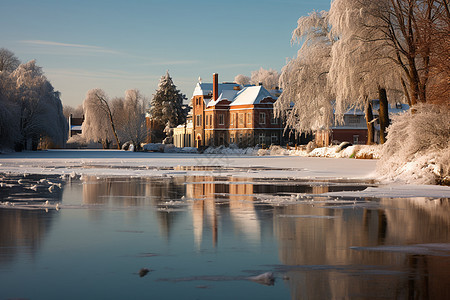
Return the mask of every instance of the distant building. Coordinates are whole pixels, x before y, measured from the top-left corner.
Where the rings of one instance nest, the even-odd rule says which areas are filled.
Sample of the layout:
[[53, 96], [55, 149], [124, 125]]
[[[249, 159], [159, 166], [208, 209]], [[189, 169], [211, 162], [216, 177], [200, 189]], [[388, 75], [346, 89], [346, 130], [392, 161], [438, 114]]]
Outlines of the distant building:
[[173, 144], [177, 147], [181, 148], [186, 147], [194, 147], [194, 136], [192, 118], [188, 118], [186, 124], [179, 125], [175, 128], [173, 130]]
[[68, 138], [72, 137], [73, 135], [82, 134], [82, 125], [84, 121], [84, 116], [81, 118], [74, 118], [71, 113], [68, 118]]
[[194, 141], [195, 147], [227, 145], [233, 144], [243, 147], [248, 146], [261, 145], [280, 144], [282, 139], [283, 127], [280, 120], [274, 117], [273, 110], [273, 104], [277, 99], [276, 93], [271, 93], [262, 86], [248, 86], [244, 87], [235, 83], [218, 83], [218, 74], [213, 74], [213, 83], [197, 83], [191, 100], [192, 106], [192, 121]]
[[[353, 144], [367, 144], [368, 133], [364, 111], [357, 109], [349, 109], [344, 115], [343, 124], [332, 126], [331, 129], [320, 129], [316, 131], [315, 137], [315, 141], [318, 146], [326, 146], [332, 143], [349, 142]], [[375, 142], [378, 143], [380, 139], [380, 128], [378, 120], [379, 112], [379, 100], [372, 100], [372, 107], [374, 119], [375, 135]], [[398, 114], [409, 110], [409, 105], [398, 103], [394, 105], [389, 105], [388, 111], [390, 116], [394, 114]]]

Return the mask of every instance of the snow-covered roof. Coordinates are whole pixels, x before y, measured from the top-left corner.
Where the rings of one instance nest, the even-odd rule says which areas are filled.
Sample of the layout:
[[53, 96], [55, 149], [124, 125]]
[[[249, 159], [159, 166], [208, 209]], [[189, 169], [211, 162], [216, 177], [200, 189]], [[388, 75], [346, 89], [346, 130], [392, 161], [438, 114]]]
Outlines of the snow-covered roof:
[[[396, 103], [398, 104], [389, 104], [388, 109], [389, 114], [398, 114], [403, 112], [409, 110], [409, 105], [401, 103]], [[378, 112], [380, 106], [379, 104], [379, 100], [377, 99], [375, 100], [373, 100], [373, 110], [377, 112]]]
[[207, 107], [215, 106], [216, 104], [225, 99], [231, 102], [233, 101], [236, 96], [236, 94], [239, 92], [236, 90], [223, 90], [221, 94], [219, 95], [218, 99], [214, 101], [210, 101], [207, 105]]
[[[409, 105], [400, 103], [399, 103], [391, 105], [390, 103], [388, 106], [388, 113], [391, 114], [398, 114], [406, 111], [409, 110]], [[348, 115], [365, 115], [365, 112], [361, 109], [354, 108], [350, 108], [343, 114]], [[374, 100], [372, 100], [372, 110], [374, 115], [378, 115], [379, 107], [380, 107], [378, 98]], [[335, 113], [335, 107], [332, 112]]]
[[[193, 96], [202, 96], [200, 95], [206, 96], [210, 94], [212, 95], [213, 89], [213, 83], [197, 83], [193, 93]], [[218, 92], [219, 96], [221, 94], [223, 90], [232, 90], [236, 87], [240, 87], [240, 85], [236, 83], [219, 83], [218, 86]]]
[[245, 105], [251, 105], [260, 104], [262, 100], [269, 98], [275, 99], [277, 99], [268, 92], [263, 86], [248, 86], [250, 87], [245, 87], [245, 88], [238, 92], [236, 96], [230, 105], [230, 106]]

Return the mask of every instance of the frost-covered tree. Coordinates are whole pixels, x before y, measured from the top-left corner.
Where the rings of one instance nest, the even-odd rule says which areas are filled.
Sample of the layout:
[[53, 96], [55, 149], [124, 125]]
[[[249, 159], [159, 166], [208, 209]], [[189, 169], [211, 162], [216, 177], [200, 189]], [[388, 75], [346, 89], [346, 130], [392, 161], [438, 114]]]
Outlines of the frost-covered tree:
[[20, 61], [14, 54], [14, 53], [9, 50], [4, 48], [0, 48], [0, 72], [8, 72], [8, 73], [12, 72], [20, 65]]
[[145, 116], [146, 104], [146, 100], [138, 90], [134, 89], [125, 91], [125, 98], [116, 100], [118, 102], [113, 105], [114, 115], [117, 125], [119, 135], [121, 140], [131, 142], [136, 150], [140, 149], [141, 143], [145, 142], [147, 136], [147, 132]]
[[0, 72], [0, 148], [13, 148], [16, 143], [20, 141], [19, 114], [19, 106], [8, 97], [11, 92], [9, 89], [10, 77], [4, 72]]
[[262, 84], [266, 89], [274, 89], [278, 86], [280, 75], [277, 70], [271, 69], [267, 69], [269, 70], [264, 69], [261, 67], [260, 69], [252, 72], [251, 75], [250, 83], [256, 85]]
[[63, 108], [63, 113], [66, 118], [66, 119], [71, 115], [75, 118], [82, 118], [83, 116], [83, 108], [82, 104], [80, 105], [79, 105], [75, 108], [69, 105], [64, 105]]
[[19, 124], [21, 139], [18, 149], [36, 149], [41, 139], [48, 139], [53, 145], [61, 147], [64, 146], [67, 136], [67, 124], [64, 116], [59, 92], [54, 90], [51, 84], [43, 74], [41, 67], [37, 66], [35, 60], [22, 64], [9, 75], [14, 86], [14, 90], [10, 93], [10, 99], [15, 102], [19, 108]]
[[152, 124], [152, 141], [161, 141], [164, 137], [164, 129], [167, 127], [173, 127], [185, 122], [186, 118], [186, 111], [183, 107], [183, 101], [187, 99], [185, 95], [180, 92], [173, 83], [172, 79], [167, 71], [165, 75], [161, 77], [157, 90], [150, 103], [150, 109], [149, 111]]
[[250, 77], [246, 76], [242, 74], [240, 74], [236, 76], [235, 75], [234, 82], [243, 86], [249, 85], [250, 83]]
[[104, 149], [108, 149], [113, 139], [114, 139], [119, 150], [121, 146], [119, 138], [117, 134], [112, 111], [110, 107], [108, 98], [105, 92], [100, 89], [93, 89], [88, 91], [87, 95], [83, 103], [83, 108], [85, 119], [82, 126], [83, 137], [88, 141], [101, 142]]
[[320, 12], [314, 12], [304, 17], [299, 18], [297, 27], [292, 34], [292, 43], [304, 41], [298, 52], [296, 57], [290, 60], [282, 70], [279, 82], [283, 92], [274, 105], [275, 112], [278, 117], [282, 117], [286, 119], [286, 129], [294, 130], [298, 133], [309, 132], [322, 127], [327, 128], [331, 125], [332, 119], [332, 103], [333, 97], [327, 76], [331, 62], [331, 49], [333, 41], [330, 37], [329, 27], [326, 18], [328, 13], [325, 11]]
[[373, 142], [374, 132], [372, 117], [371, 99], [380, 98], [380, 141], [384, 143], [385, 129], [389, 123], [388, 118], [387, 104], [388, 94], [390, 99], [399, 100], [401, 71], [389, 56], [389, 52], [384, 45], [383, 34], [379, 29], [383, 22], [371, 12], [379, 6], [372, 1], [364, 0], [355, 1], [349, 0], [334, 0], [329, 11], [328, 20], [336, 40], [332, 48], [332, 62], [330, 68], [329, 77], [336, 99], [336, 115], [340, 118], [349, 107], [365, 108], [368, 131], [368, 143]]

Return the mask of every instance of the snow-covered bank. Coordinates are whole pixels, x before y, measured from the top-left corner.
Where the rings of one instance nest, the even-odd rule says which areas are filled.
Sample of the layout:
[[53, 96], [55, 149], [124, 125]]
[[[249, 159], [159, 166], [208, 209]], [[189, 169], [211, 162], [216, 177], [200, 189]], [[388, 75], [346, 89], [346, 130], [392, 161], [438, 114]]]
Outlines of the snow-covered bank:
[[223, 154], [196, 154], [174, 153], [140, 152], [133, 152], [113, 150], [48, 150], [50, 151], [28, 152], [4, 154], [0, 156], [0, 172], [48, 174], [70, 174], [74, 172], [80, 175], [111, 176], [157, 176], [180, 175], [215, 175], [269, 178], [273, 177], [282, 178], [305, 178], [312, 179], [317, 178], [374, 179], [375, 160], [364, 160], [304, 157], [292, 156], [258, 156]]
[[[149, 177], [158, 176], [226, 176], [256, 178], [282, 178], [316, 180], [334, 180], [339, 179], [362, 180], [376, 180], [377, 176], [375, 172], [377, 160], [336, 158], [327, 158], [292, 156], [262, 156], [211, 154], [164, 153], [146, 152], [135, 152], [112, 150], [50, 150], [46, 151], [12, 153], [0, 155], [0, 173], [27, 174], [50, 174], [68, 176], [77, 176], [90, 175], [102, 177], [115, 176]], [[392, 194], [396, 197], [406, 196], [437, 197], [450, 198], [450, 187], [443, 187], [420, 185], [414, 187], [402, 184], [398, 184], [387, 187], [372, 188], [363, 192], [349, 192], [356, 197], [366, 197]]]
[[314, 149], [310, 149], [306, 146], [292, 147], [288, 148], [274, 145], [266, 149], [254, 148], [248, 147], [250, 148], [225, 147], [221, 146], [217, 147], [209, 147], [203, 152], [206, 154], [240, 155], [261, 156], [291, 156], [314, 157], [341, 158], [377, 159], [379, 159], [382, 151], [382, 145], [349, 145], [344, 143], [340, 145], [334, 145], [327, 147], [319, 147]]
[[392, 180], [401, 180], [409, 183], [424, 184], [450, 184], [450, 108], [445, 106], [433, 105], [420, 105], [415, 107], [414, 113], [409, 112], [404, 114], [393, 117], [391, 126], [388, 129], [387, 141], [383, 147], [382, 157], [377, 167], [377, 171], [383, 179]]

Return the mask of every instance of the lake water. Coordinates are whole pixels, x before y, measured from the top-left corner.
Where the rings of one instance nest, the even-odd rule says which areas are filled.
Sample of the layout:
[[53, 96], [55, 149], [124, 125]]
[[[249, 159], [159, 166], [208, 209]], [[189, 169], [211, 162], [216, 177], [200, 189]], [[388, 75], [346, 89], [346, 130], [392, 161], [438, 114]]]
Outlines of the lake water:
[[[0, 299], [345, 299], [392, 299], [450, 299], [450, 199], [417, 199], [342, 198], [320, 196], [323, 192], [362, 190], [374, 183], [361, 182], [258, 179], [209, 176], [188, 176], [153, 178], [99, 178], [95, 177], [67, 178], [34, 175], [16, 176], [3, 174], [0, 178]], [[250, 280], [261, 274], [260, 281]]]

